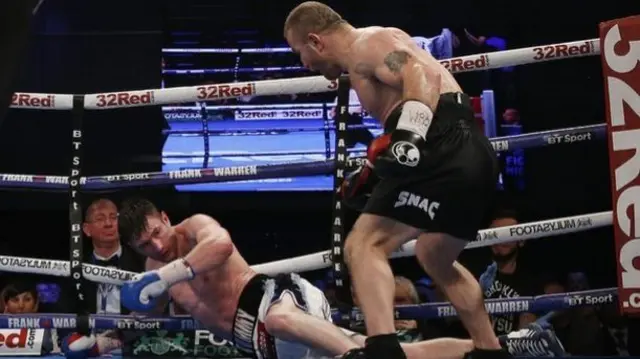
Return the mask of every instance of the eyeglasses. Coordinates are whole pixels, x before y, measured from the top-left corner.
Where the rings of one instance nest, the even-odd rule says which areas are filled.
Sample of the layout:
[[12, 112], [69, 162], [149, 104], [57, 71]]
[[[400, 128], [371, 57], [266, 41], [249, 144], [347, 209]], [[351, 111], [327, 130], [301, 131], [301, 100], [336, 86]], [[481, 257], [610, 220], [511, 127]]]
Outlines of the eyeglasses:
[[114, 222], [118, 220], [118, 214], [112, 214], [108, 216], [102, 215], [98, 215], [93, 218], [90, 222], [91, 223], [103, 224], [107, 222], [107, 220]]

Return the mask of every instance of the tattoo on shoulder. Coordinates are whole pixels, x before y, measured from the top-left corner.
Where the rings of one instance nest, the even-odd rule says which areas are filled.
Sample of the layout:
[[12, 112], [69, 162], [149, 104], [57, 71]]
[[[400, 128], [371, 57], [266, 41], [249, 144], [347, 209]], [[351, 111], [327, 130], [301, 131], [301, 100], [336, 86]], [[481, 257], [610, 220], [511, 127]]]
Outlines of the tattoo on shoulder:
[[406, 63], [407, 65], [410, 55], [407, 51], [394, 51], [389, 53], [385, 56], [384, 61], [385, 65], [393, 72], [399, 72]]

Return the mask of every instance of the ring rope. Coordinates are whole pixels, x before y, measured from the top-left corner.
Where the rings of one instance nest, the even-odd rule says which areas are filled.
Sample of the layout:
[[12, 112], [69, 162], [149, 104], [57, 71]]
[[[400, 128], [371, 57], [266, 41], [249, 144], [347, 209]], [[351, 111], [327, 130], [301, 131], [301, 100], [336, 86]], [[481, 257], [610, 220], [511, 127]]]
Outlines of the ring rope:
[[[325, 175], [332, 173], [335, 167], [333, 160], [302, 162], [266, 165], [235, 166], [206, 168], [199, 168], [161, 172], [148, 172], [82, 177], [80, 182], [84, 191], [156, 185], [208, 183], [302, 176]], [[509, 151], [567, 143], [588, 141], [603, 138], [606, 132], [606, 124], [597, 124], [530, 133], [521, 135], [500, 137], [489, 139], [493, 147], [497, 152]], [[66, 190], [68, 186], [68, 177], [54, 175], [14, 174], [0, 173], [0, 188], [32, 188], [50, 190]], [[360, 158], [348, 158], [347, 163], [351, 166], [358, 162]]]
[[254, 67], [232, 68], [211, 68], [189, 69], [163, 69], [161, 73], [169, 75], [184, 75], [207, 74], [232, 73], [236, 72], [239, 73], [270, 72], [293, 71], [309, 71], [305, 67], [299, 66], [276, 66], [272, 67]]
[[[208, 155], [215, 158], [224, 157], [255, 157], [258, 159], [263, 156], [268, 157], [275, 156], [302, 155], [325, 154], [327, 150], [321, 149], [308, 149], [310, 150], [294, 151], [276, 151], [254, 152], [245, 151], [241, 152], [233, 151], [209, 151]], [[201, 157], [207, 154], [203, 151], [193, 151], [191, 152], [166, 152], [161, 156], [157, 156], [164, 158], [184, 158]], [[367, 150], [363, 148], [355, 149], [357, 148], [352, 148], [347, 151], [353, 153], [363, 153]], [[330, 153], [334, 153], [333, 149]]]
[[[248, 82], [155, 89], [89, 94], [84, 95], [84, 109], [99, 110], [192, 102], [227, 99], [245, 96], [257, 96], [328, 92], [337, 90], [337, 81], [330, 81], [321, 76], [310, 76], [306, 77]], [[596, 55], [600, 54], [600, 41], [596, 38], [592, 39], [538, 46], [452, 58], [440, 61], [451, 73], [459, 73], [471, 71], [494, 69], [519, 65]], [[14, 93], [11, 108], [51, 110], [72, 110], [74, 95], [66, 94]]]
[[[485, 300], [485, 308], [489, 314], [505, 314], [525, 312], [543, 313], [548, 311], [595, 305], [614, 303], [617, 296], [617, 287], [573, 292], [543, 295], [532, 297], [527, 297], [492, 299]], [[201, 329], [208, 329], [191, 317], [144, 317], [124, 315], [90, 315], [88, 320], [90, 328], [100, 330], [119, 329], [142, 330], [167, 330], [171, 331]], [[77, 329], [77, 316], [70, 314], [41, 314], [11, 315], [1, 314], [0, 319], [0, 328], [18, 328], [39, 329], [44, 328], [67, 329]], [[395, 319], [424, 319], [454, 317], [458, 314], [449, 302], [440, 303], [425, 303], [417, 305], [395, 306]], [[362, 314], [358, 308], [354, 308], [349, 317], [356, 320], [362, 319]], [[332, 308], [332, 316], [335, 321], [341, 318], [343, 314]]]
[[[233, 110], [243, 111], [252, 110], [290, 109], [323, 109], [327, 107], [332, 108], [337, 106], [337, 100], [333, 102], [307, 103], [264, 104], [243, 104], [221, 105], [215, 105], [203, 104], [204, 108], [208, 111]], [[162, 110], [167, 112], [178, 111], [200, 111], [202, 106], [194, 105], [189, 105], [185, 106], [162, 106]], [[481, 96], [473, 96], [469, 98], [472, 100], [481, 100], [489, 96], [492, 97], [494, 91], [490, 90], [483, 90]], [[357, 109], [361, 108], [361, 103], [349, 103], [349, 109]]]
[[263, 48], [163, 48], [162, 51], [164, 53], [229, 53], [233, 54], [238, 53], [284, 53], [291, 52], [291, 48], [287, 47], [265, 47]]
[[[488, 229], [479, 231], [475, 241], [467, 243], [466, 249], [476, 248], [540, 238], [580, 232], [612, 225], [612, 211], [606, 211], [581, 215], [529, 222], [511, 226]], [[0, 255], [0, 272], [10, 272], [68, 277], [70, 273], [68, 261]], [[328, 268], [331, 264], [331, 255], [329, 249], [305, 255], [251, 266], [256, 272], [272, 275], [285, 272], [303, 272]], [[120, 285], [137, 274], [111, 267], [104, 267], [83, 263], [83, 275], [92, 282]], [[391, 254], [390, 258], [396, 258], [412, 256], [415, 252], [415, 240], [408, 242]]]
[[[229, 133], [253, 135], [258, 134], [270, 135], [275, 134], [295, 132], [325, 132], [328, 130], [336, 130], [335, 126], [328, 124], [327, 126], [321, 128], [317, 126], [301, 127], [266, 128], [262, 129], [252, 128], [246, 128], [215, 130], [207, 130], [207, 136], [225, 135], [228, 137]], [[184, 134], [191, 135], [204, 135], [204, 130], [163, 130], [163, 134], [173, 135], [175, 134], [180, 135]], [[365, 125], [350, 125], [348, 130], [361, 129], [379, 130], [382, 131], [379, 126], [373, 124]]]

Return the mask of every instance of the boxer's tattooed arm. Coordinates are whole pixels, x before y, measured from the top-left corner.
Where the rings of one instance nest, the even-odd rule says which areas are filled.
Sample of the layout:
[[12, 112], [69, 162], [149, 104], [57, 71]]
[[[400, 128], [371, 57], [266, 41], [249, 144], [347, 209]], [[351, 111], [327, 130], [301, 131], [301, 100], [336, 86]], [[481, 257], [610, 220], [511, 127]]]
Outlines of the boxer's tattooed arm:
[[387, 54], [384, 59], [384, 63], [390, 71], [396, 73], [400, 73], [403, 67], [403, 66], [407, 64], [411, 55], [407, 51], [396, 50], [398, 51], [393, 51]]

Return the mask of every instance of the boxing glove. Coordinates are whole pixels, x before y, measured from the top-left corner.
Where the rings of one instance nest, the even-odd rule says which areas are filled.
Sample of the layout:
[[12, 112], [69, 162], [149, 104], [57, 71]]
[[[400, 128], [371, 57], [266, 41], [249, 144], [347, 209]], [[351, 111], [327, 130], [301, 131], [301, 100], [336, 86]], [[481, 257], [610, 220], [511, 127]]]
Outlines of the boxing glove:
[[341, 186], [340, 193], [344, 203], [347, 207], [357, 211], [362, 211], [366, 204], [374, 187], [379, 181], [378, 177], [372, 172], [372, 169], [368, 161], [364, 161], [366, 163], [347, 175]]
[[61, 343], [61, 349], [67, 358], [72, 359], [83, 359], [100, 356], [100, 352], [95, 335], [85, 336], [75, 332], [64, 337]]
[[376, 172], [381, 178], [390, 177], [402, 177], [410, 174], [419, 169], [422, 155], [422, 150], [425, 146], [426, 136], [433, 118], [433, 113], [429, 107], [421, 102], [412, 100], [408, 100], [403, 103], [396, 127], [390, 134], [389, 144], [385, 151], [377, 155], [373, 163]]
[[189, 264], [182, 257], [164, 266], [157, 270], [145, 272], [135, 276], [130, 280], [125, 282], [121, 288], [120, 292], [121, 296], [121, 303], [131, 311], [146, 312], [154, 309], [158, 303], [158, 298], [164, 294], [173, 284], [194, 278], [194, 273]]

